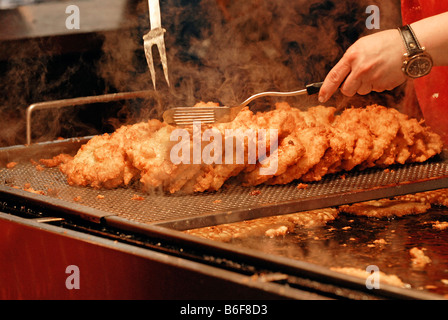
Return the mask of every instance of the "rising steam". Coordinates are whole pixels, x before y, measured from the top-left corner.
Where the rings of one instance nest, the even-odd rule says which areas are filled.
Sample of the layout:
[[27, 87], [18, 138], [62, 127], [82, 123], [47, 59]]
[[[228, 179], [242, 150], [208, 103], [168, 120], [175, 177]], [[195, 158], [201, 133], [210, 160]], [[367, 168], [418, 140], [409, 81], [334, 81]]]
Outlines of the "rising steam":
[[[200, 101], [213, 101], [225, 105], [235, 105], [255, 93], [268, 90], [287, 91], [300, 89], [307, 83], [321, 81], [350, 45], [358, 38], [373, 31], [366, 28], [366, 7], [373, 4], [378, 5], [381, 11], [381, 29], [394, 28], [400, 24], [399, 0], [295, 0], [161, 0], [162, 25], [166, 30], [165, 39], [171, 88], [166, 85], [157, 52], [153, 50], [156, 65], [157, 89], [151, 99], [134, 103], [126, 103], [112, 113], [104, 116], [104, 122], [116, 127], [124, 123], [131, 123], [150, 118], [160, 118], [164, 109], [180, 106], [191, 106]], [[0, 65], [4, 80], [0, 85], [4, 96], [1, 100], [2, 114], [0, 125], [4, 128], [0, 141], [2, 145], [22, 143], [24, 135], [24, 110], [30, 103], [55, 99], [72, 98], [70, 87], [86, 85], [99, 88], [88, 88], [92, 94], [145, 90], [152, 90], [152, 83], [143, 50], [143, 37], [149, 30], [148, 3], [144, 0], [140, 0], [125, 13], [123, 29], [118, 32], [103, 34], [102, 52], [93, 71], [99, 80], [95, 83], [92, 79], [72, 80], [80, 65], [68, 65], [56, 75], [48, 73], [47, 64], [55, 58], [38, 42], [34, 43], [38, 58], [31, 60], [17, 52], [4, 66]], [[36, 133], [50, 139], [57, 137], [61, 122], [73, 128], [85, 129], [87, 125], [66, 113], [62, 122], [57, 113], [42, 113], [41, 118], [35, 121], [47, 123], [45, 127]], [[401, 98], [401, 92], [395, 92], [391, 95], [375, 94], [364, 97], [361, 102], [336, 96], [329, 104], [340, 106], [366, 104], [365, 99], [391, 106]], [[296, 106], [305, 107], [317, 104], [316, 97], [306, 98], [300, 97], [287, 100]], [[265, 98], [250, 105], [254, 111], [269, 108], [276, 100]], [[78, 61], [81, 66], [86, 61]]]

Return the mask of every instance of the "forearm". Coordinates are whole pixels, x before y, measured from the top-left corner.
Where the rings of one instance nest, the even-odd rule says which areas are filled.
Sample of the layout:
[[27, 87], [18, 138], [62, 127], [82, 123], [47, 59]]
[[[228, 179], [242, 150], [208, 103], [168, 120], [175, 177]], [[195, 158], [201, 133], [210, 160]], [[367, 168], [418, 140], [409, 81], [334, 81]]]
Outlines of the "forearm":
[[447, 12], [427, 18], [421, 20], [411, 24], [415, 34], [421, 45], [425, 47], [427, 51], [431, 56], [435, 66], [448, 65], [448, 12]]

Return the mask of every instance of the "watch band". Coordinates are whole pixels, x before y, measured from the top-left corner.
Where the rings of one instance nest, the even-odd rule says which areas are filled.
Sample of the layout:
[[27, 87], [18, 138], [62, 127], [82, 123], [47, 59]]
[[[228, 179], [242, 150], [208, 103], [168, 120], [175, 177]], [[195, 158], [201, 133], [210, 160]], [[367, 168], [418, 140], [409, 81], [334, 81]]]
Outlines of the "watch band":
[[409, 57], [417, 54], [423, 52], [423, 50], [414, 33], [410, 25], [405, 25], [403, 26], [398, 28], [405, 44]]

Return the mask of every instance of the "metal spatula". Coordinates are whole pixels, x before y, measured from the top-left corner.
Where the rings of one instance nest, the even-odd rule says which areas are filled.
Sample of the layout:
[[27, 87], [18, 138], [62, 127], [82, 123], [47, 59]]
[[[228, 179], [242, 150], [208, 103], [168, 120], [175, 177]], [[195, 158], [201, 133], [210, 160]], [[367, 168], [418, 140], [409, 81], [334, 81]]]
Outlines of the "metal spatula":
[[185, 126], [192, 125], [194, 121], [198, 121], [209, 124], [212, 123], [229, 122], [233, 120], [241, 110], [244, 107], [257, 98], [268, 96], [285, 96], [310, 95], [318, 93], [323, 82], [313, 83], [306, 86], [306, 88], [301, 90], [288, 92], [262, 92], [251, 96], [238, 106], [230, 107], [221, 106], [219, 107], [182, 107], [170, 109], [164, 112], [163, 117], [164, 121], [169, 124], [181, 125]]

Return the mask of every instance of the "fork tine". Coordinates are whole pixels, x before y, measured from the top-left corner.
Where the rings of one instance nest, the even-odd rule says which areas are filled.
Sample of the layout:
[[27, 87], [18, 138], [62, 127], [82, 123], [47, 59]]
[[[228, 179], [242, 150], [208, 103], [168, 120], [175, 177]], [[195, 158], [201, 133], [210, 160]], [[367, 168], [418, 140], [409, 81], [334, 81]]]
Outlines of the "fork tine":
[[163, 70], [166, 82], [167, 82], [168, 86], [170, 86], [170, 84], [168, 74], [168, 70], [167, 61], [166, 52], [163, 34], [162, 35], [160, 41], [157, 45], [161, 59]]
[[152, 82], [155, 90], [156, 88], [155, 71], [153, 58], [152, 51], [152, 46], [156, 45], [159, 53], [166, 81], [169, 87], [170, 85], [168, 74], [168, 68], [167, 63], [166, 50], [164, 40], [164, 34], [166, 30], [162, 28], [158, 28], [150, 31], [145, 35], [143, 36], [144, 42], [144, 49], [146, 58], [151, 75]]
[[148, 66], [150, 70], [151, 77], [154, 89], [156, 89], [155, 76], [155, 70], [153, 62], [152, 51], [152, 46], [153, 44], [146, 40], [144, 42], [144, 49], [147, 62]]

